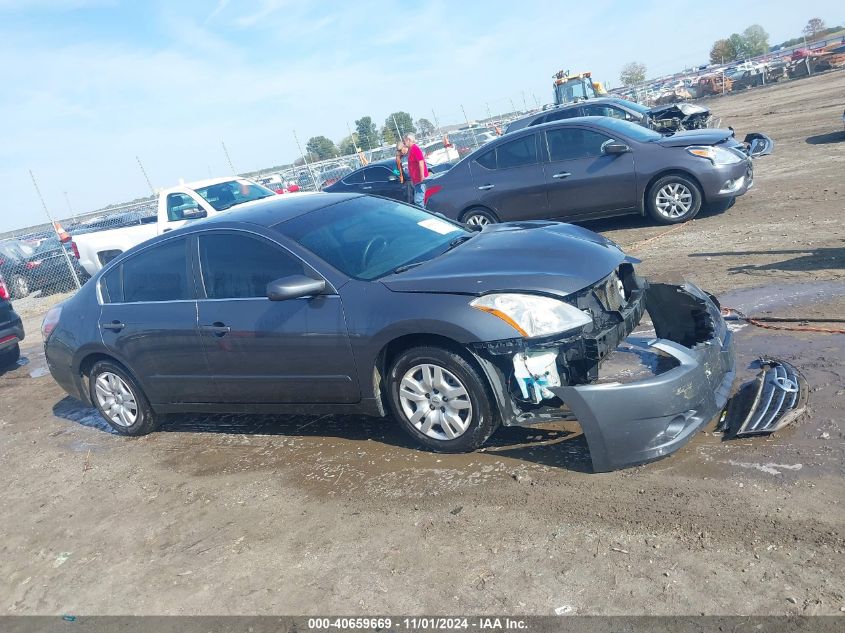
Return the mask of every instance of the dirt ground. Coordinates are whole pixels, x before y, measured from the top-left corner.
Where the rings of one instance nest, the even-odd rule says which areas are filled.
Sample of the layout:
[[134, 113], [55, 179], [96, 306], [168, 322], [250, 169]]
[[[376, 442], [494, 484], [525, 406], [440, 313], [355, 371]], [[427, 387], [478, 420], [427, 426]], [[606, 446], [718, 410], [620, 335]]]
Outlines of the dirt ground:
[[[94, 413], [66, 397], [46, 372], [38, 329], [42, 308], [20, 301], [29, 336], [24, 345], [25, 364], [0, 377], [0, 503], [0, 613], [7, 614], [505, 614], [550, 614], [562, 606], [576, 614], [839, 614], [845, 610], [845, 424], [845, 336], [736, 327], [741, 376], [754, 375], [748, 364], [761, 354], [776, 354], [802, 368], [811, 385], [809, 414], [777, 436], [726, 442], [709, 427], [677, 454], [646, 466], [605, 474], [591, 474], [587, 446], [576, 425], [500, 431], [486, 450], [466, 455], [433, 455], [410, 446], [394, 422], [357, 417], [177, 416], [160, 432], [134, 440], [110, 434]], [[776, 139], [775, 155], [758, 161], [755, 188], [724, 213], [702, 216], [672, 233], [639, 218], [589, 224], [643, 259], [642, 271], [654, 279], [688, 278], [720, 295], [722, 302], [756, 314], [841, 317], [845, 306], [845, 195], [844, 71], [710, 100], [708, 106], [741, 136], [760, 130]]]

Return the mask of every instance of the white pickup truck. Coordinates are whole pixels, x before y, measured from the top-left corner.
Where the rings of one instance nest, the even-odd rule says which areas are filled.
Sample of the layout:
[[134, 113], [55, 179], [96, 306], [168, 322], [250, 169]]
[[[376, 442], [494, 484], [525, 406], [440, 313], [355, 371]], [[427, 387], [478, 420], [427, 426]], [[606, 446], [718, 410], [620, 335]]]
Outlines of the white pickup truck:
[[241, 208], [264, 198], [277, 195], [274, 191], [247, 179], [234, 177], [203, 180], [181, 185], [163, 190], [159, 193], [157, 215], [136, 225], [74, 236], [73, 239], [81, 266], [92, 276], [108, 262], [130, 248], [165, 232], [181, 227], [190, 221], [215, 215], [234, 207]]

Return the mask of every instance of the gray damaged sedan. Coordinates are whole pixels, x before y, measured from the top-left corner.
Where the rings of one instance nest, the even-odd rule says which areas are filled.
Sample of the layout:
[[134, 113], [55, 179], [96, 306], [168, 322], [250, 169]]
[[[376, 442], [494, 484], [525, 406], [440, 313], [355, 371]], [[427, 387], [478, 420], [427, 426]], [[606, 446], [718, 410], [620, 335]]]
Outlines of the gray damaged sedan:
[[609, 117], [587, 116], [538, 125], [504, 135], [468, 155], [447, 172], [429, 180], [426, 207], [471, 225], [540, 218], [574, 221], [630, 214], [649, 215], [658, 223], [673, 224], [692, 220], [704, 206], [725, 208], [752, 187], [754, 175], [752, 158], [772, 151], [773, 142], [762, 134], [748, 145], [738, 142], [730, 129], [694, 129], [665, 136], [634, 123]]
[[[113, 260], [73, 297], [50, 311], [43, 324], [47, 360], [54, 379], [73, 397], [94, 405], [118, 433], [135, 436], [156, 430], [164, 415], [173, 412], [358, 413], [395, 418], [418, 443], [438, 452], [470, 451], [482, 445], [502, 425], [529, 425], [560, 418], [578, 419], [586, 437], [596, 472], [652, 460], [675, 451], [724, 407], [735, 375], [732, 338], [713, 299], [693, 285], [648, 284], [616, 244], [581, 227], [546, 221], [489, 225], [478, 232], [410, 205], [375, 197], [339, 194], [305, 194], [264, 201], [250, 209], [222, 214], [148, 241]], [[643, 346], [661, 358], [661, 371], [634, 382], [602, 382], [602, 364], [639, 324], [647, 310], [657, 335]]]

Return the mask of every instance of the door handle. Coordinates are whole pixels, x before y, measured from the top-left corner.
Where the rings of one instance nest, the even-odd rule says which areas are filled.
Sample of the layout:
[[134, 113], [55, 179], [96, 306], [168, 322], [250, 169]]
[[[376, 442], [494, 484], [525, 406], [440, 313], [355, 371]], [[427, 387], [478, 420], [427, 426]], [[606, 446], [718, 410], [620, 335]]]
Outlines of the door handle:
[[570, 172], [560, 172], [558, 173], [553, 175], [552, 177], [556, 179], [561, 179], [566, 178], [572, 175]]
[[161, 231], [163, 232], [167, 232], [173, 230], [172, 228], [166, 228]]
[[121, 330], [125, 327], [125, 324], [116, 320], [109, 323], [101, 323], [100, 326], [102, 329], [106, 329], [111, 330], [117, 332]]
[[231, 328], [227, 326], [220, 322], [216, 322], [209, 325], [201, 325], [199, 329], [203, 332], [208, 332], [213, 334], [216, 336], [221, 337], [230, 332]]
[[477, 187], [478, 190], [484, 191], [489, 190], [495, 187], [495, 185], [491, 184], [488, 184]]
[[372, 188], [372, 186], [364, 186], [363, 185], [362, 190], [371, 190]]

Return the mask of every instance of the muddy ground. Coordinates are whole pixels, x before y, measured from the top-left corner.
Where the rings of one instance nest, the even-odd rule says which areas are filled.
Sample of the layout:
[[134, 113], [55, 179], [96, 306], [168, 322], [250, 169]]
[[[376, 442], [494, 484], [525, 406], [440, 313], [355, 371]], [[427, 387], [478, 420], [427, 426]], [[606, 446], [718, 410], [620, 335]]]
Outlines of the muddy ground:
[[[809, 413], [792, 427], [772, 437], [725, 442], [710, 426], [677, 454], [656, 463], [608, 474], [591, 474], [587, 447], [575, 424], [500, 431], [486, 451], [465, 455], [435, 455], [412, 448], [393, 422], [352, 416], [320, 417], [178, 416], [159, 433], [133, 440], [111, 435], [90, 411], [67, 399], [45, 371], [37, 325], [46, 302], [21, 301], [29, 335], [24, 347], [26, 363], [0, 377], [0, 497], [0, 613], [13, 614], [517, 613], [550, 614], [562, 606], [577, 614], [838, 614], [845, 609], [845, 484], [843, 428], [845, 336], [737, 328], [741, 375], [754, 375], [748, 366], [759, 354], [777, 354], [802, 368], [812, 386]], [[843, 219], [845, 148], [842, 120], [845, 71], [711, 100], [709, 106], [741, 135], [756, 129], [770, 134], [778, 144], [774, 155], [758, 162], [755, 188], [725, 213], [702, 216], [672, 233], [637, 218], [590, 224], [644, 259], [643, 272], [656, 279], [688, 278], [719, 294], [724, 303], [756, 313], [841, 317], [845, 303], [845, 223]]]

